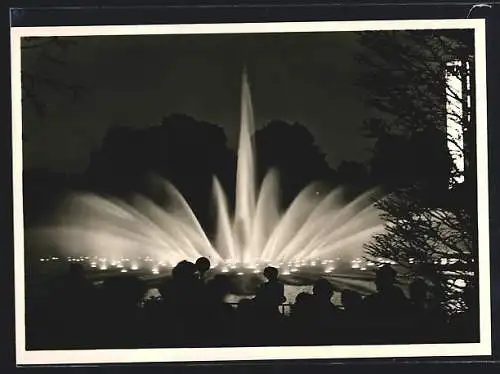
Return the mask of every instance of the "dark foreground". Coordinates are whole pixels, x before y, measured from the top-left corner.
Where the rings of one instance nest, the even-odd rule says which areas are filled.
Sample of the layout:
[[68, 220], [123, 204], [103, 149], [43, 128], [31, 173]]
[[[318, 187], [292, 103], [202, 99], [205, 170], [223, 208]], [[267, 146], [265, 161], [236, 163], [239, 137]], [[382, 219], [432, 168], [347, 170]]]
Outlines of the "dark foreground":
[[[438, 301], [431, 298], [422, 282], [418, 280], [409, 285], [409, 298], [394, 284], [394, 278], [378, 276], [375, 281], [346, 279], [344, 289], [325, 279], [316, 280], [312, 292], [299, 292], [294, 299], [278, 300], [267, 291], [276, 288], [272, 280], [263, 285], [255, 284], [256, 295], [239, 297], [237, 303], [226, 303], [236, 283], [245, 281], [221, 273], [204, 281], [197, 272], [182, 270], [167, 278], [140, 279], [130, 275], [108, 277], [98, 287], [81, 272], [71, 272], [38, 289], [38, 297], [27, 296], [26, 325], [27, 350], [183, 347], [342, 345], [478, 342], [478, 326], [477, 305], [472, 304], [468, 292], [464, 292], [464, 300], [468, 308], [456, 315], [450, 316], [440, 309]], [[143, 300], [144, 294], [153, 285], [159, 289], [161, 296]], [[361, 290], [374, 290], [363, 296]]]

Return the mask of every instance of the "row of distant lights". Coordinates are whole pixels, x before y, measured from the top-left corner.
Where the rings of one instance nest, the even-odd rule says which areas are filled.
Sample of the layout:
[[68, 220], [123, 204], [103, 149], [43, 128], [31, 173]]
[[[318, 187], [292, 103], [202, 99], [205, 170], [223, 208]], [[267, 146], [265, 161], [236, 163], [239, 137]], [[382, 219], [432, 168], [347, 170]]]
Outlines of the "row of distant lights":
[[[275, 264], [269, 264], [269, 266], [273, 266], [284, 270], [280, 274], [287, 275], [298, 272], [301, 267], [307, 266], [314, 267], [320, 265], [325, 266], [324, 273], [331, 273], [335, 268], [334, 264], [336, 260], [313, 260], [311, 261], [300, 261], [290, 262], [286, 264], [282, 262]], [[381, 267], [385, 265], [397, 265], [397, 261], [381, 258], [377, 258], [376, 261], [366, 261], [360, 258], [357, 258], [351, 261], [351, 268], [363, 271], [369, 270], [367, 268]], [[433, 261], [436, 264], [446, 265], [448, 264], [452, 265], [458, 262], [460, 260], [452, 258], [451, 259], [445, 258]], [[241, 267], [234, 263], [228, 262], [228, 265], [224, 265], [221, 269], [221, 272], [226, 273]], [[247, 269], [253, 269], [253, 273], [260, 273], [261, 271], [257, 264], [244, 264], [243, 267]], [[413, 264], [417, 263], [416, 258], [410, 258], [408, 263]], [[238, 272], [238, 275], [243, 275], [243, 272]]]
[[358, 258], [351, 261], [351, 268], [354, 269], [358, 269], [362, 271], [365, 271], [369, 269], [367, 268], [381, 267], [385, 265], [396, 265], [395, 261], [382, 258], [378, 258], [377, 257], [376, 262], [372, 261], [367, 261], [360, 259], [362, 258]]
[[[123, 273], [127, 273], [129, 270], [136, 271], [140, 268], [138, 264], [134, 262], [130, 264], [131, 260], [128, 258], [122, 258], [119, 260], [113, 260], [109, 261], [105, 258], [102, 258], [97, 261], [91, 261], [90, 265], [93, 269], [98, 267], [101, 270], [106, 270], [110, 267], [117, 268]], [[156, 275], [160, 273], [160, 267], [165, 267], [168, 265], [164, 262], [160, 262], [155, 265], [151, 267], [151, 272]], [[154, 262], [152, 258], [148, 256], [143, 258], [138, 256], [137, 260], [141, 260], [149, 263]], [[128, 269], [126, 266], [127, 262], [129, 264]]]
[[[230, 260], [228, 260], [225, 264], [221, 266], [220, 271], [222, 273], [227, 273], [238, 268], [239, 266], [235, 263]], [[256, 274], [260, 274], [261, 270], [257, 264], [251, 264], [247, 263], [242, 266], [249, 270], [252, 270], [252, 273]], [[243, 273], [245, 272], [240, 271], [236, 274], [240, 276], [245, 274]]]
[[[286, 275], [293, 273], [299, 272], [301, 267], [309, 266], [314, 267], [320, 264], [325, 267], [323, 272], [329, 274], [335, 270], [335, 260], [321, 260], [317, 259], [308, 261], [303, 260], [286, 263], [282, 262], [268, 265], [282, 269], [281, 274]], [[84, 256], [78, 257], [67, 257], [68, 262], [86, 262], [90, 261], [90, 268], [98, 268], [104, 271], [110, 267], [119, 268], [121, 272], [126, 273], [128, 270], [124, 263], [130, 263], [130, 258], [121, 258], [119, 261], [103, 258]], [[362, 259], [358, 258], [351, 261], [351, 268], [363, 271], [367, 270], [367, 268], [376, 266], [375, 262], [369, 261], [365, 263]], [[227, 263], [220, 268], [221, 273], [227, 273], [238, 268], [243, 267], [233, 262], [227, 261]], [[251, 270], [253, 274], [258, 274], [262, 271], [257, 264], [248, 264], [243, 264], [244, 268]], [[161, 267], [165, 267], [167, 263], [161, 262], [156, 265], [158, 266], [153, 266], [151, 270], [153, 274], [159, 274]], [[58, 257], [40, 258], [40, 262], [59, 261]], [[136, 259], [148, 262], [154, 262], [151, 257], [147, 256], [143, 258], [139, 257]], [[139, 270], [138, 264], [132, 263], [128, 268], [133, 271]], [[379, 258], [377, 262], [393, 264], [396, 262]], [[245, 273], [239, 270], [238, 275], [242, 275]]]
[[[282, 275], [287, 275], [298, 272], [302, 266], [317, 266], [320, 260], [307, 261], [303, 260], [301, 261], [296, 261], [287, 263], [281, 262], [275, 264], [271, 263], [265, 265], [268, 266], [272, 266], [283, 270], [281, 272]], [[221, 267], [220, 271], [223, 273], [227, 273], [233, 270], [244, 268], [252, 271], [252, 273], [257, 274], [262, 272], [258, 264], [247, 263], [238, 265], [238, 264], [229, 260]], [[320, 262], [323, 265], [327, 265], [335, 262], [333, 260], [324, 260]], [[325, 272], [331, 272], [335, 269], [333, 266], [328, 266], [325, 270]], [[243, 275], [246, 274], [242, 271], [238, 271], [237, 275]]]
[[[67, 257], [68, 262], [90, 262], [90, 268], [98, 268], [103, 271], [111, 267], [121, 269], [120, 272], [136, 271], [140, 269], [138, 263], [132, 263], [127, 267], [123, 264], [132, 262], [129, 258], [120, 258], [120, 260], [109, 260], [105, 258], [92, 257], [86, 256], [78, 257]], [[286, 275], [300, 271], [301, 267], [309, 266], [314, 267], [320, 264], [325, 267], [323, 271], [325, 274], [332, 273], [335, 269], [335, 260], [318, 260], [304, 260], [289, 262], [286, 264], [283, 262], [269, 265], [282, 269], [281, 274]], [[365, 271], [370, 268], [383, 266], [385, 264], [396, 265], [395, 261], [385, 259], [381, 258], [377, 258], [377, 263], [370, 261], [365, 261], [360, 258], [357, 258], [351, 261], [351, 268]], [[243, 267], [231, 261], [227, 261], [219, 270], [223, 273], [227, 273], [238, 268]], [[258, 274], [262, 271], [257, 264], [248, 264], [242, 264], [245, 269], [252, 270], [253, 274]], [[457, 263], [459, 259], [448, 259], [444, 258], [439, 260], [435, 260], [434, 263], [444, 265]], [[150, 268], [153, 274], [160, 274], [160, 267], [165, 267], [168, 265], [164, 262], [160, 262]], [[59, 257], [52, 256], [52, 257], [41, 258], [40, 262], [60, 261]], [[154, 262], [151, 257], [147, 256], [143, 258], [138, 256], [137, 260], [141, 260], [145, 262]], [[408, 263], [413, 264], [417, 261], [413, 258], [410, 258]], [[238, 271], [237, 275], [244, 275], [244, 272]]]
[[[340, 257], [335, 260], [321, 260], [297, 261], [286, 263], [280, 262], [276, 264], [268, 264], [281, 269], [281, 275], [289, 275], [300, 271], [300, 268], [305, 266], [314, 267], [321, 265], [324, 267], [323, 272], [327, 274], [332, 273], [335, 269], [334, 265], [336, 260], [340, 260]], [[377, 263], [370, 261], [366, 262], [360, 258], [357, 258], [351, 261], [351, 268], [365, 271], [369, 268], [377, 266], [382, 266], [386, 263], [395, 266], [396, 262], [380, 258], [377, 259]], [[243, 267], [250, 270], [256, 274], [261, 272], [257, 264], [244, 264], [243, 266], [239, 266], [235, 263], [227, 262], [228, 263], [221, 268], [221, 273], [227, 273], [238, 268]], [[244, 272], [240, 271], [236, 275], [244, 275]]]
[[46, 262], [57, 261], [60, 259], [57, 257], [47, 257], [45, 258], [40, 258], [40, 262]]
[[[140, 268], [137, 263], [133, 262], [128, 258], [120, 258], [120, 260], [109, 260], [106, 258], [100, 258], [96, 256], [91, 257], [87, 256], [74, 257], [68, 256], [66, 261], [73, 263], [89, 262], [91, 268], [97, 268], [102, 271], [108, 270], [110, 268], [115, 268], [120, 269], [121, 273], [126, 273], [130, 270], [132, 271], [136, 271]], [[160, 267], [165, 267], [168, 265], [164, 262], [160, 262], [150, 268], [153, 274], [159, 274], [160, 270]], [[47, 257], [45, 258], [40, 258], [40, 262], [45, 262], [58, 261], [61, 259], [58, 257]], [[148, 256], [144, 257], [138, 257], [137, 260], [147, 262], [153, 262], [152, 258]], [[127, 266], [124, 264], [130, 264]]]

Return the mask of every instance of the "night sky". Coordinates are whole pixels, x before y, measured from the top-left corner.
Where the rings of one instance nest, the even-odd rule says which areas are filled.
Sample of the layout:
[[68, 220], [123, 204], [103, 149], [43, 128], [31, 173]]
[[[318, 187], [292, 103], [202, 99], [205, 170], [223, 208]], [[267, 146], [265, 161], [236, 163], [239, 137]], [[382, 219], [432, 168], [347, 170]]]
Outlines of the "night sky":
[[339, 33], [276, 34], [272, 35], [172, 35], [85, 37], [71, 38], [77, 42], [64, 51], [46, 50], [65, 64], [40, 62], [40, 53], [45, 53], [42, 48], [24, 50], [22, 56], [23, 70], [39, 76], [48, 76], [59, 81], [72, 82], [85, 86], [85, 91], [79, 100], [74, 102], [67, 97], [42, 88], [37, 97], [47, 105], [46, 115], [42, 116], [28, 103], [24, 104], [23, 117], [24, 132], [30, 136], [24, 145], [24, 168], [42, 167], [56, 171], [79, 172], [87, 166], [91, 150], [99, 147], [103, 137], [112, 126], [127, 125], [137, 128], [158, 125], [163, 117], [175, 113], [183, 113], [222, 126], [232, 147], [236, 146], [239, 127], [240, 91], [242, 65], [247, 65], [252, 92], [257, 129], [273, 119], [302, 123], [309, 128], [331, 166], [335, 167], [343, 160], [362, 161], [370, 156], [370, 142], [360, 135], [360, 127], [371, 111], [361, 101], [361, 90], [354, 85], [360, 69], [354, 56], [358, 49], [356, 33]]

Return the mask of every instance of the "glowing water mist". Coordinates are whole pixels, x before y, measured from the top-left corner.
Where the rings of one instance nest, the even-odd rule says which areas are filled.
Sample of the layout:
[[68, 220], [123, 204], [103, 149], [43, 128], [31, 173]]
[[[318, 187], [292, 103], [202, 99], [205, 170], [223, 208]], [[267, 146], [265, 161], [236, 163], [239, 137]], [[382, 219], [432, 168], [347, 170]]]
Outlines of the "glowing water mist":
[[255, 151], [253, 142], [254, 120], [250, 88], [246, 72], [242, 75], [240, 134], [239, 140], [234, 214], [230, 213], [226, 194], [215, 175], [213, 179], [213, 197], [217, 212], [217, 228], [214, 240], [209, 240], [188, 203], [177, 189], [167, 181], [160, 179], [170, 200], [169, 206], [160, 206], [144, 196], [137, 196], [131, 204], [90, 194], [76, 194], [70, 197], [60, 212], [61, 223], [51, 227], [39, 228], [31, 232], [30, 239], [39, 245], [55, 247], [66, 254], [74, 256], [84, 254], [99, 260], [120, 262], [132, 258], [154, 258], [158, 263], [172, 265], [183, 259], [194, 261], [197, 257], [206, 256], [215, 264], [242, 263], [253, 268], [263, 264], [301, 264], [305, 261], [336, 258], [355, 258], [361, 255], [363, 246], [373, 235], [383, 229], [383, 224], [372, 200], [373, 193], [369, 191], [347, 204], [343, 201], [343, 191], [339, 188], [324, 194], [321, 184], [313, 183], [305, 188], [283, 212], [280, 206], [278, 172], [273, 170], [269, 171], [258, 190], [256, 179]]
[[236, 194], [234, 224], [234, 234], [236, 242], [241, 251], [249, 256], [253, 249], [248, 247], [252, 236], [253, 221], [255, 217], [256, 189], [254, 149], [252, 138], [254, 131], [254, 122], [249, 84], [246, 71], [243, 74], [241, 100], [241, 110], [240, 131], [237, 166]]

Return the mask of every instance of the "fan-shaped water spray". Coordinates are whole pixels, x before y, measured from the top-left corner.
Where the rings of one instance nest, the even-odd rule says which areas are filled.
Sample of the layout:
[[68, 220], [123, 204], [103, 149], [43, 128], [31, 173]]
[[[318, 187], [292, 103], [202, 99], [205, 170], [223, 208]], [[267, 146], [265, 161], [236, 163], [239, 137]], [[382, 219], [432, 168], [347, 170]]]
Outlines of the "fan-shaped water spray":
[[208, 238], [188, 203], [177, 189], [167, 181], [161, 180], [169, 201], [168, 206], [160, 206], [144, 196], [136, 196], [131, 203], [89, 194], [77, 194], [70, 196], [60, 212], [60, 222], [52, 227], [38, 228], [32, 231], [30, 238], [39, 245], [54, 247], [70, 256], [85, 256], [96, 260], [117, 263], [138, 258], [172, 266], [183, 259], [194, 260], [198, 257], [207, 256], [213, 264], [228, 264], [241, 263], [253, 269], [257, 264], [301, 263], [318, 259], [326, 260], [333, 258], [356, 258], [361, 255], [363, 244], [384, 227], [372, 200], [373, 191], [369, 191], [347, 204], [343, 200], [342, 188], [336, 189], [326, 194], [321, 193], [321, 184], [314, 183], [306, 187], [283, 212], [279, 204], [279, 184], [278, 171], [270, 170], [258, 189], [256, 179], [255, 152], [252, 138], [254, 123], [250, 90], [246, 75], [243, 73], [240, 134], [238, 153], [235, 208], [232, 214], [224, 191], [217, 178], [213, 178], [213, 197], [217, 211], [217, 230], [214, 238]]

